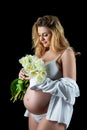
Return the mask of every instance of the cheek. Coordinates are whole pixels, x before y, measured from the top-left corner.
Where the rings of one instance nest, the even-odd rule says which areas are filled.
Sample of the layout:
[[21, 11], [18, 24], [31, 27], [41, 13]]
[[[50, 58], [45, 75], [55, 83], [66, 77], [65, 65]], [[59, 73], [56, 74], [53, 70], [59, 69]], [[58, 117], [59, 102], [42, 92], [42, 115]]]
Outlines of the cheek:
[[45, 39], [50, 43], [51, 41], [51, 36], [50, 36]]

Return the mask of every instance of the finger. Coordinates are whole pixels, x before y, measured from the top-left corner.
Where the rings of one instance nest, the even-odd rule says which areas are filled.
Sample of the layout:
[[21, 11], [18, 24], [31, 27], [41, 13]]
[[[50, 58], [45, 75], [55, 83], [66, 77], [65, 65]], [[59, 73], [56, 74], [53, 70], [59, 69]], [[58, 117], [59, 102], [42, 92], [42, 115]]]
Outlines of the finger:
[[27, 80], [31, 80], [30, 79], [28, 76], [24, 78]]

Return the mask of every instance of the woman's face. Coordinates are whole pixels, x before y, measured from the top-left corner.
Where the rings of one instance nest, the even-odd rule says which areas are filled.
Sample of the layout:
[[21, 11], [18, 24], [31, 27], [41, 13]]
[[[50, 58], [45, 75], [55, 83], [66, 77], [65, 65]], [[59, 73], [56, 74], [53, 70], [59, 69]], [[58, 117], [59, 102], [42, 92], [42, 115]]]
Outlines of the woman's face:
[[43, 46], [47, 48], [48, 47], [50, 47], [51, 42], [51, 38], [52, 34], [49, 28], [45, 27], [38, 27], [38, 34], [40, 41], [43, 45]]

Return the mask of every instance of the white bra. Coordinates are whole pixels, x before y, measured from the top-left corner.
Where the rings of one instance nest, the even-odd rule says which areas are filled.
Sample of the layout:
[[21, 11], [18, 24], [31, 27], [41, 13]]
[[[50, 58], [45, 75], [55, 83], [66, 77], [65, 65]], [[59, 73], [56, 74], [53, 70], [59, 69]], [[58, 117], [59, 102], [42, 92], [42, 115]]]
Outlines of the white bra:
[[60, 69], [58, 68], [60, 68], [59, 65], [59, 63], [58, 65], [56, 61], [58, 60], [59, 56], [56, 57], [56, 58], [48, 63], [46, 63], [47, 71], [47, 77], [48, 77], [54, 80], [57, 79], [61, 78], [62, 77], [62, 73]]

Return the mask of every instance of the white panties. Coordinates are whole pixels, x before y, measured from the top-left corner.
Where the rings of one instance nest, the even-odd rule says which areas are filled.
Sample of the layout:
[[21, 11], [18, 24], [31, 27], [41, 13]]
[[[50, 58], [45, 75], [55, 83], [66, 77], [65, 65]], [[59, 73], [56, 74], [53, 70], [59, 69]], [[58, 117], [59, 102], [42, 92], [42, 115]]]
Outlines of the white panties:
[[[46, 116], [46, 113], [37, 115], [38, 114], [33, 114], [32, 112], [32, 116], [35, 120], [35, 121], [39, 123], [42, 118]], [[26, 109], [25, 113], [24, 114], [25, 117], [29, 117], [29, 113], [31, 113]]]
[[32, 115], [35, 120], [35, 121], [39, 123], [42, 118], [46, 116], [46, 113], [42, 114], [38, 114], [40, 115], [32, 114]]

